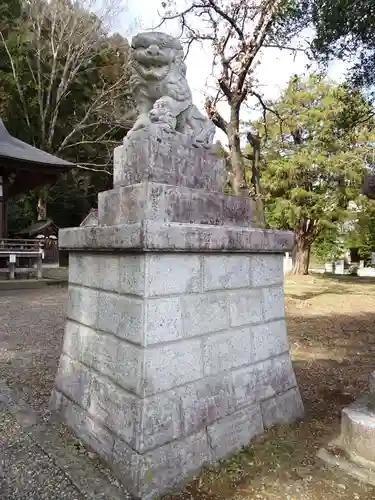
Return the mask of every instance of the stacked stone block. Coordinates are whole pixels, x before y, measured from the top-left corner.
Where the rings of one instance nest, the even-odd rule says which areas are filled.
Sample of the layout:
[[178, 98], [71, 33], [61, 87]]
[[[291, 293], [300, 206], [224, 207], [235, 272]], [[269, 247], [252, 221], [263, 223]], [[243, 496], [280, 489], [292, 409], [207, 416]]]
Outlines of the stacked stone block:
[[291, 422], [302, 415], [303, 408], [290, 358], [285, 322], [283, 288], [283, 254], [291, 248], [293, 237], [290, 233], [249, 227], [252, 211], [251, 199], [223, 196], [225, 165], [212, 151], [195, 149], [178, 137], [167, 137], [168, 141], [143, 130], [135, 132], [115, 154], [114, 189], [99, 195], [99, 226], [72, 228], [59, 232], [60, 247], [69, 250], [69, 297], [64, 345], [53, 396], [53, 406], [79, 437], [106, 460], [133, 495], [144, 499], [153, 498], [186, 479], [204, 464], [214, 462], [232, 453], [274, 424]]
[[138, 496], [152, 495], [175, 484], [204, 463], [220, 459], [249, 442], [251, 438], [276, 423], [291, 421], [300, 416], [303, 410], [289, 354], [284, 315], [282, 254], [264, 254], [215, 255], [151, 253], [131, 255], [79, 253], [70, 255], [68, 318], [62, 356], [56, 386], [55, 400], [66, 420], [81, 437], [110, 462], [114, 464], [127, 486]]

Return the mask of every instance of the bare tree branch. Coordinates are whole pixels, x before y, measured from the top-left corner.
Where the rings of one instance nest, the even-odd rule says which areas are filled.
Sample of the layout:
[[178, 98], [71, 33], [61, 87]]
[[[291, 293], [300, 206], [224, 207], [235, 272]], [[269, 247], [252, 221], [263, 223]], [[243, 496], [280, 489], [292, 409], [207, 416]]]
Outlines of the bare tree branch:
[[[56, 144], [56, 128], [61, 116], [61, 107], [70, 97], [74, 83], [83, 72], [92, 71], [103, 75], [106, 69], [92, 66], [92, 62], [101, 51], [104, 57], [106, 48], [101, 45], [111, 21], [119, 11], [120, 0], [108, 0], [100, 5], [94, 0], [78, 0], [72, 3], [61, 0], [47, 2], [40, 0], [31, 0], [24, 3], [24, 18], [28, 21], [27, 59], [26, 63], [35, 86], [39, 111], [38, 124], [38, 147], [56, 154], [66, 148], [69, 142], [83, 142], [82, 132], [87, 126], [94, 127], [94, 123], [105, 125], [110, 116], [112, 121], [116, 113], [116, 103], [127, 96], [124, 90], [128, 76], [124, 68], [115, 81], [102, 78], [100, 84], [93, 87], [97, 94], [95, 99], [87, 105], [84, 115], [77, 120], [75, 114], [72, 114], [71, 129], [60, 144]], [[7, 46], [3, 35], [0, 31], [0, 41], [4, 45], [12, 69], [13, 77], [25, 117], [26, 124], [31, 128], [31, 122], [29, 114], [29, 104], [24, 97], [20, 80], [20, 71]]]
[[[195, 0], [192, 4], [180, 12], [165, 11], [162, 22], [178, 19], [181, 27], [182, 41], [190, 45], [196, 41], [210, 43], [213, 54], [213, 75], [215, 79], [217, 88], [213, 95], [207, 98], [205, 104], [206, 112], [216, 126], [220, 128], [228, 137], [228, 141], [233, 174], [232, 179], [232, 186], [236, 194], [241, 195], [250, 191], [246, 186], [246, 182], [240, 140], [240, 116], [241, 106], [251, 94], [258, 99], [264, 114], [270, 110], [258, 91], [254, 87], [255, 83], [252, 77], [260, 50], [268, 45], [275, 45], [279, 42], [274, 32], [277, 15], [286, 0], [238, 0], [234, 1], [220, 0]], [[219, 111], [217, 105], [223, 98], [229, 106], [230, 116], [228, 122]], [[283, 39], [280, 45], [289, 50], [289, 40]]]
[[100, 169], [94, 168], [91, 167], [103, 167], [108, 166], [108, 164], [104, 164], [86, 163], [79, 163], [81, 164], [77, 164], [76, 167], [83, 170], [95, 172], [104, 173], [110, 176], [114, 175], [110, 171], [103, 169], [105, 168]]
[[9, 62], [11, 66], [13, 77], [15, 84], [22, 106], [25, 120], [28, 126], [30, 127], [31, 123], [25, 98], [23, 92], [15, 62], [11, 53], [9, 49], [6, 41], [1, 31], [0, 32], [0, 38], [5, 50], [8, 57]]
[[213, 101], [208, 98], [205, 103], [205, 109], [208, 116], [216, 126], [222, 130], [225, 134], [228, 134], [228, 123], [217, 110], [216, 105]]

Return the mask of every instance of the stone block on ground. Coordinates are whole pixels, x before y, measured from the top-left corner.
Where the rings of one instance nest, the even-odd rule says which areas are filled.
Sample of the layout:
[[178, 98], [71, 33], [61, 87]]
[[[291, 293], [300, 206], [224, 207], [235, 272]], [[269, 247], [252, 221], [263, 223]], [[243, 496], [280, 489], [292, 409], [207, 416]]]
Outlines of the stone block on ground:
[[138, 456], [119, 439], [115, 441], [113, 452], [113, 462], [116, 470], [125, 484], [136, 497], [149, 500], [159, 497], [161, 491], [169, 490], [185, 481], [200, 469], [203, 465], [211, 462], [212, 457], [206, 433], [203, 431], [182, 440], [178, 440]]
[[239, 411], [214, 423], [207, 428], [208, 439], [212, 450], [213, 460], [221, 459], [248, 444], [252, 438], [263, 433], [263, 426], [262, 417], [259, 404], [255, 404], [249, 407], [246, 407]]
[[112, 459], [112, 452], [114, 444], [114, 435], [102, 424], [96, 419], [91, 417], [86, 411], [66, 398], [63, 398], [60, 409], [60, 413], [63, 420], [75, 433], [80, 439], [94, 451], [98, 453], [102, 457], [110, 463]]
[[370, 401], [368, 396], [364, 396], [342, 410], [341, 419], [341, 429], [340, 444], [352, 460], [366, 467], [375, 468], [375, 412], [371, 407]]

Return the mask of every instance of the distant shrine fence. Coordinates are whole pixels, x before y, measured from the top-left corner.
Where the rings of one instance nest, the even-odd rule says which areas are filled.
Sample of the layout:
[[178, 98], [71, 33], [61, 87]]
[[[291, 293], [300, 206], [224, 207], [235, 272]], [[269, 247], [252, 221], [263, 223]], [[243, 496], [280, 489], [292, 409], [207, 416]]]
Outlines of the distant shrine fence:
[[38, 278], [42, 277], [42, 273], [41, 268], [43, 263], [48, 264], [59, 264], [59, 258], [58, 239], [42, 238], [44, 239], [0, 239], [0, 268], [4, 269], [9, 268], [9, 278], [14, 279], [15, 273], [24, 272], [35, 271]]

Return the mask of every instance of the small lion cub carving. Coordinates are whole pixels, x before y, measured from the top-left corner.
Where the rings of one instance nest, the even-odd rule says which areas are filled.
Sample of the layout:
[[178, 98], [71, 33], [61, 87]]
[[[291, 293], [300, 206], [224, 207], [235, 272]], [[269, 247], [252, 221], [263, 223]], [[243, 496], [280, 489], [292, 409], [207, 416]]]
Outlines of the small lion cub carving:
[[200, 112], [192, 102], [192, 94], [186, 79], [186, 68], [182, 46], [179, 40], [167, 34], [158, 32], [145, 32], [137, 35], [132, 39], [131, 54], [131, 64], [132, 72], [130, 83], [138, 109], [139, 115], [132, 129], [137, 130], [153, 124], [159, 126], [164, 130], [179, 132], [190, 136], [194, 146], [207, 148], [212, 147], [215, 130], [214, 124]]

